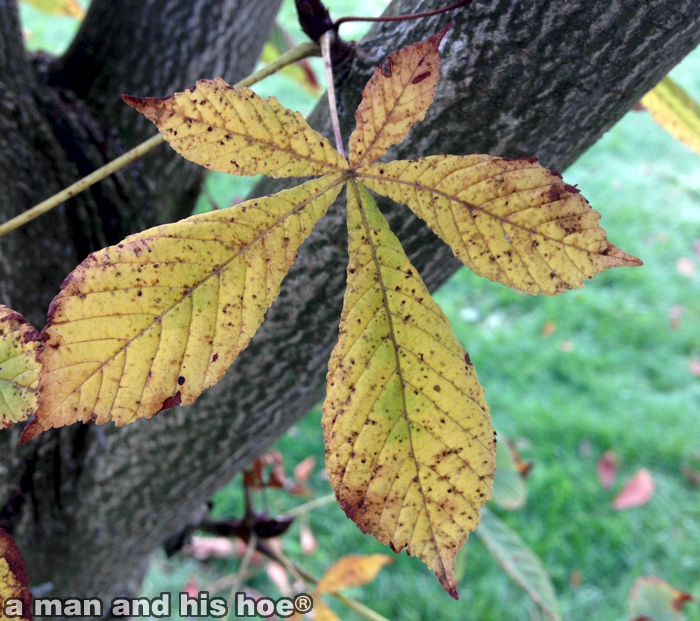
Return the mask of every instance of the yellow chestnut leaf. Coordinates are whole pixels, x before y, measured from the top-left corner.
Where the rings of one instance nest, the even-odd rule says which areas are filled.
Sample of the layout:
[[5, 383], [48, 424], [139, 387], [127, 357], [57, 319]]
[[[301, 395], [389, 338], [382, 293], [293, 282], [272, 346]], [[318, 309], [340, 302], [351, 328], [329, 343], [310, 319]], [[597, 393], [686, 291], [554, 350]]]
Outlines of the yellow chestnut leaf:
[[700, 155], [700, 105], [679, 85], [667, 76], [653, 89], [642, 98], [641, 103], [650, 113], [653, 119], [665, 130], [696, 153]]
[[0, 304], [0, 428], [6, 428], [25, 420], [35, 411], [37, 403], [37, 390], [40, 365], [36, 358], [40, 344], [38, 332], [18, 313]]
[[600, 214], [593, 210], [577, 189], [563, 182], [559, 174], [541, 167], [535, 158], [510, 159], [481, 155], [459, 156], [439, 155], [414, 160], [372, 164], [357, 171], [357, 179], [377, 193], [406, 204], [442, 239], [449, 244], [458, 258], [477, 274], [531, 294], [555, 295], [568, 289], [581, 288], [584, 281], [611, 267], [642, 265], [639, 259], [622, 251], [608, 240], [604, 231], [599, 225]]
[[172, 147], [184, 157], [215, 171], [237, 175], [252, 175], [263, 173], [271, 177], [311, 176], [332, 173], [347, 169], [347, 162], [330, 144], [327, 140], [311, 128], [300, 113], [286, 109], [273, 97], [264, 100], [248, 88], [236, 89], [219, 78], [215, 80], [200, 80], [192, 89], [164, 98], [141, 98], [124, 94], [123, 100], [153, 121]]
[[390, 146], [403, 140], [412, 126], [424, 118], [427, 110], [433, 100], [439, 75], [440, 60], [438, 50], [441, 41], [449, 29], [449, 24], [437, 34], [424, 41], [403, 48], [389, 55], [375, 71], [363, 91], [362, 100], [355, 114], [356, 128], [349, 139], [349, 163], [354, 168], [366, 166], [383, 155]]
[[328, 569], [317, 584], [316, 589], [317, 593], [334, 593], [342, 589], [363, 585], [374, 580], [382, 568], [393, 561], [391, 556], [379, 554], [371, 555], [345, 555]]
[[40, 360], [43, 365], [39, 388], [41, 397], [36, 417], [23, 432], [24, 443], [45, 429], [79, 421], [114, 422], [121, 426], [175, 405], [191, 403], [203, 390], [219, 381], [259, 327], [301, 245], [342, 188], [340, 175], [326, 176], [271, 196], [247, 201], [231, 208], [197, 215], [176, 223], [160, 226], [129, 237], [120, 244], [92, 254], [65, 280], [61, 293], [52, 301]]
[[338, 342], [331, 355], [323, 413], [327, 471], [341, 507], [363, 532], [370, 533], [397, 552], [403, 549], [424, 561], [436, 574], [444, 588], [455, 598], [454, 563], [456, 553], [479, 522], [479, 507], [490, 499], [495, 465], [495, 441], [484, 393], [465, 351], [454, 336], [446, 316], [436, 304], [366, 189], [354, 181], [348, 185], [349, 260], [346, 292]]

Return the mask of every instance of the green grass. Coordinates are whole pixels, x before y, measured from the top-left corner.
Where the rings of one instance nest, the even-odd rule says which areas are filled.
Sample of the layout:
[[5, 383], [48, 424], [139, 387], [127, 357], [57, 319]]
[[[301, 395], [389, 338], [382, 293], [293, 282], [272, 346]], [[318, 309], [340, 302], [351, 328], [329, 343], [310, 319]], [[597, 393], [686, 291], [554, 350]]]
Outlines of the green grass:
[[[645, 267], [610, 270], [581, 289], [556, 298], [528, 297], [460, 270], [436, 295], [477, 369], [498, 431], [520, 441], [522, 457], [536, 463], [528, 479], [529, 501], [525, 509], [509, 514], [497, 512], [544, 559], [559, 595], [565, 620], [625, 620], [626, 600], [634, 578], [653, 573], [700, 599], [700, 490], [689, 483], [678, 470], [681, 463], [696, 461], [700, 452], [700, 380], [688, 371], [689, 358], [700, 358], [700, 264], [693, 244], [700, 238], [700, 159], [663, 132], [645, 113], [630, 112], [564, 174], [603, 216], [602, 223], [614, 243], [643, 259]], [[529, 619], [527, 600], [475, 538], [471, 538], [458, 561], [464, 570], [458, 603], [451, 600], [423, 564], [402, 554], [368, 586], [349, 593], [389, 618], [405, 621], [429, 619], [495, 621]], [[301, 555], [296, 524], [284, 539], [287, 554], [318, 575], [343, 553], [392, 553], [356, 528], [334, 504], [311, 513], [311, 525], [321, 549], [308, 559]], [[162, 590], [179, 591], [190, 574], [197, 575], [201, 585], [237, 569], [236, 559], [202, 563], [179, 557], [167, 563], [159, 553], [144, 586], [144, 594], [157, 595]], [[308, 455], [324, 456], [318, 407], [276, 443], [290, 467]], [[610, 501], [623, 481], [641, 467], [650, 468], [658, 489], [644, 507], [621, 512], [612, 511]], [[259, 87], [261, 94], [276, 93], [284, 105], [307, 112], [314, 102], [281, 77]], [[235, 178], [211, 175], [207, 187], [219, 205], [227, 205], [251, 186]], [[597, 459], [611, 447], [622, 461], [615, 489], [606, 492], [599, 486], [595, 468]], [[700, 53], [698, 49], [670, 74], [700, 100]], [[240, 515], [243, 507], [238, 477], [214, 496], [216, 515]], [[267, 508], [274, 514], [300, 502], [276, 491], [266, 496]], [[263, 572], [249, 583], [264, 594], [276, 596]], [[316, 471], [311, 483], [317, 496], [330, 492], [329, 483]], [[668, 313], [676, 304], [684, 307], [679, 329], [670, 329]], [[699, 271], [690, 277], [677, 272], [678, 258], [688, 258]], [[688, 621], [700, 621], [700, 607], [696, 600], [685, 607]], [[358, 619], [357, 615], [333, 603], [341, 619]], [[545, 322], [554, 322], [556, 332], [547, 338], [541, 333]], [[582, 576], [581, 586], [571, 586], [574, 573]], [[561, 342], [573, 343], [572, 351], [562, 351]]]

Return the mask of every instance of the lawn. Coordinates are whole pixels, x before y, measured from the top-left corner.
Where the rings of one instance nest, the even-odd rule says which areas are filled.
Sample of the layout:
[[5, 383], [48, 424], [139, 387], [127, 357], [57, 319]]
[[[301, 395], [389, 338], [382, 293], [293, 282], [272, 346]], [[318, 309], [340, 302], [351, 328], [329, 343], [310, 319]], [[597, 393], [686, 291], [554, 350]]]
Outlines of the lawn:
[[[461, 270], [435, 294], [479, 372], [498, 432], [516, 440], [523, 458], [535, 464], [527, 480], [529, 497], [526, 507], [513, 513], [493, 509], [544, 561], [559, 595], [563, 618], [572, 621], [625, 620], [627, 595], [636, 577], [655, 574], [697, 598], [685, 607], [686, 619], [700, 621], [700, 489], [683, 477], [680, 466], [700, 464], [700, 379], [690, 371], [700, 355], [700, 159], [656, 126], [646, 112], [630, 112], [563, 174], [566, 181], [577, 186], [603, 217], [602, 223], [613, 243], [644, 260], [644, 267], [610, 270], [580, 289], [555, 298], [529, 297]], [[435, 619], [492, 621], [531, 619], [528, 601], [478, 541], [478, 530], [460, 554], [460, 601], [452, 601], [421, 562], [401, 554], [369, 585], [348, 593], [388, 618], [404, 621]], [[284, 538], [286, 554], [317, 575], [345, 553], [393, 553], [360, 532], [334, 503], [310, 513], [310, 524], [320, 548], [312, 557], [301, 554], [297, 524]], [[151, 597], [167, 589], [177, 594], [191, 574], [203, 585], [238, 568], [238, 559], [199, 562], [179, 556], [169, 561], [157, 554], [143, 590]], [[290, 466], [312, 454], [324, 460], [319, 405], [275, 445]], [[644, 507], [614, 512], [610, 501], [625, 479], [641, 468], [651, 470], [657, 492]], [[47, 19], [33, 9], [22, 9], [26, 25], [33, 33], [29, 45], [60, 49], [53, 36], [60, 30], [63, 42], [74, 29], [72, 23]], [[274, 91], [284, 105], [307, 112], [315, 101], [283, 77], [263, 83], [257, 91], [266, 96]], [[212, 175], [206, 186], [217, 204], [227, 205], [251, 186], [234, 178]], [[214, 512], [220, 516], [241, 516], [243, 504], [239, 477], [214, 496]], [[670, 74], [700, 100], [700, 50], [694, 51]], [[620, 461], [617, 484], [610, 492], [600, 487], [595, 463], [608, 448], [614, 450]], [[271, 513], [281, 513], [300, 501], [280, 492], [269, 492], [265, 502]], [[310, 484], [319, 497], [331, 491], [318, 466]], [[263, 571], [249, 584], [267, 595], [277, 595]], [[361, 4], [346, 2], [336, 13], [362, 13]], [[353, 611], [332, 603], [342, 620], [359, 619]], [[291, 23], [291, 4], [287, 2], [284, 23]], [[209, 209], [208, 199], [201, 197], [198, 209]], [[681, 315], [673, 324], [669, 313]]]

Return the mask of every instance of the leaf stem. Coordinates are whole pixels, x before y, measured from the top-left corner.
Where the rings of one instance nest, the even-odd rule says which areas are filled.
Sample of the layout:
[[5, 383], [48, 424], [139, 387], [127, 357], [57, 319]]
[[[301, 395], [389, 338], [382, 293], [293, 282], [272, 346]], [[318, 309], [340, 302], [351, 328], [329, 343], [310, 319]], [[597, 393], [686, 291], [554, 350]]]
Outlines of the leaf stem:
[[333, 25], [336, 30], [343, 23], [358, 21], [361, 22], [384, 22], [399, 21], [427, 17], [446, 12], [468, 5], [473, 0], [461, 0], [460, 2], [443, 8], [427, 12], [412, 14], [395, 16], [379, 17], [355, 17], [351, 16], [341, 18], [335, 21]]
[[335, 34], [332, 30], [327, 30], [320, 39], [322, 56], [324, 61], [324, 67], [327, 86], [328, 100], [330, 111], [331, 121], [333, 129], [337, 151], [344, 157], [343, 142], [337, 113], [331, 56], [330, 51], [331, 42]]
[[[121, 156], [26, 211], [11, 219], [0, 226], [0, 236], [4, 235], [45, 213], [117, 171], [145, 154], [157, 146], [165, 142], [163, 135], [159, 133]], [[301, 44], [283, 54], [275, 60], [233, 86], [238, 88], [252, 85], [271, 75], [288, 65], [311, 56], [318, 56], [320, 51], [317, 44], [309, 41]]]

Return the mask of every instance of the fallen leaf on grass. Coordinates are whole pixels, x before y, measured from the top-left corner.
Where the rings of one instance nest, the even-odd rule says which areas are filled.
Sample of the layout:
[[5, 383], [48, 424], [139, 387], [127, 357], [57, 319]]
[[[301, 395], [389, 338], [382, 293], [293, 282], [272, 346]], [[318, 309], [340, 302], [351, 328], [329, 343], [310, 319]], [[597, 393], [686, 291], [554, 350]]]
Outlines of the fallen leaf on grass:
[[669, 318], [669, 325], [671, 329], [679, 329], [681, 325], [680, 320], [683, 314], [684, 310], [682, 305], [673, 305], [669, 310], [668, 316]]
[[618, 462], [617, 455], [611, 450], [607, 450], [598, 461], [597, 466], [597, 471], [601, 486], [605, 489], [611, 489], [615, 481], [617, 472]]
[[300, 546], [303, 553], [307, 555], [313, 554], [318, 549], [318, 544], [308, 524], [301, 523], [300, 528]]
[[372, 581], [383, 567], [387, 564], [394, 561], [391, 556], [379, 554], [371, 555], [346, 555], [329, 568], [318, 583], [316, 589], [318, 593], [333, 593], [345, 588], [363, 585]]
[[694, 276], [696, 269], [696, 267], [692, 259], [686, 257], [682, 257], [677, 260], [677, 271], [681, 274], [688, 276]]
[[542, 335], [546, 337], [550, 336], [556, 332], [556, 325], [553, 321], [548, 321], [543, 324], [541, 331]]
[[192, 557], [198, 560], [206, 560], [210, 558], [228, 558], [236, 555], [236, 548], [231, 539], [224, 537], [209, 537], [193, 536], [191, 542], [183, 547], [183, 553]]
[[680, 468], [683, 475], [692, 483], [696, 485], [700, 485], [700, 471], [696, 470], [685, 464], [682, 464]]
[[649, 470], [642, 468], [627, 481], [622, 489], [618, 494], [613, 501], [613, 508], [617, 510], [623, 510], [644, 505], [650, 500], [655, 490], [655, 485]]
[[692, 375], [696, 377], [700, 377], [700, 360], [692, 357], [689, 361], [689, 370]]
[[283, 596], [290, 596], [292, 593], [292, 588], [286, 569], [281, 564], [271, 561], [266, 564], [265, 569], [268, 578], [277, 588]]
[[628, 616], [630, 621], [682, 621], [684, 617], [682, 610], [683, 605], [688, 601], [693, 600], [692, 596], [675, 588], [660, 577], [654, 576], [643, 576], [636, 580], [630, 592], [628, 600]]
[[316, 458], [313, 456], [309, 456], [300, 462], [294, 469], [294, 476], [297, 481], [301, 483], [305, 483], [308, 481], [311, 474], [316, 464]]

